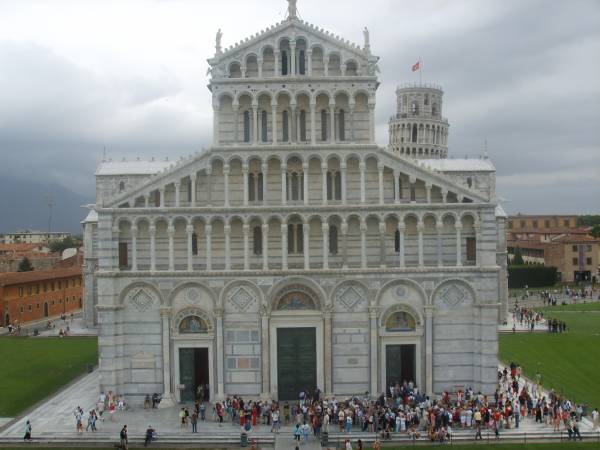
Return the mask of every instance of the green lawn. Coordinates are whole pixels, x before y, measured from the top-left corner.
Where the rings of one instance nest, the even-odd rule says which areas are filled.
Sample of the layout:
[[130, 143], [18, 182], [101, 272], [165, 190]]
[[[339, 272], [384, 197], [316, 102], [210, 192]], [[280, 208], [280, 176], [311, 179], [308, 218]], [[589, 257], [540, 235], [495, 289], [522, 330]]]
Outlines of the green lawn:
[[[521, 444], [507, 444], [491, 442], [488, 444], [484, 441], [476, 444], [462, 444], [442, 445], [438, 444], [430, 445], [412, 444], [404, 446], [382, 446], [383, 449], [388, 450], [423, 449], [431, 449], [450, 448], [456, 450], [471, 450], [474, 448], [491, 448], [499, 450], [513, 450], [527, 448], [525, 449], [538, 450], [552, 449], [561, 450], [597, 449], [599, 445], [598, 442], [565, 442], [529, 444], [525, 445]], [[35, 446], [36, 450], [73, 450], [73, 447], [67, 448], [44, 448]], [[24, 447], [14, 448], [6, 448], [2, 447], [2, 450], [19, 450]], [[107, 449], [97, 448], [94, 450], [115, 450], [113, 449]], [[370, 449], [371, 445], [366, 445], [365, 448]], [[161, 449], [164, 450], [177, 450], [175, 449]], [[335, 448], [332, 444], [329, 448]], [[356, 448], [355, 443], [352, 447]]]
[[508, 364], [513, 361], [520, 365], [526, 376], [533, 378], [538, 369], [542, 375], [545, 387], [561, 392], [573, 401], [587, 404], [591, 407], [600, 407], [600, 387], [598, 370], [600, 358], [600, 302], [587, 304], [569, 305], [541, 308], [546, 316], [566, 321], [569, 331], [563, 334], [551, 333], [534, 333], [500, 334], [500, 359]]
[[98, 356], [97, 351], [97, 338], [80, 337], [56, 338], [9, 337], [0, 337], [0, 417], [14, 417], [20, 412], [40, 401], [60, 388], [85, 371], [88, 363], [96, 364]]

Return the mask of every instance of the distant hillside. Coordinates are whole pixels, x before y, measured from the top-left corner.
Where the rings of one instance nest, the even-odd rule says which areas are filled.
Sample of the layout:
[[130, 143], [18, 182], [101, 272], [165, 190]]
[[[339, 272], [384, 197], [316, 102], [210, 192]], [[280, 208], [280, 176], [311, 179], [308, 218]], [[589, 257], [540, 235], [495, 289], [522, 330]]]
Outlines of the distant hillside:
[[11, 232], [24, 229], [40, 230], [44, 231], [48, 229], [48, 208], [45, 196], [50, 193], [54, 199], [52, 226], [52, 231], [69, 231], [77, 234], [81, 233], [81, 223], [87, 212], [80, 206], [93, 202], [93, 198], [89, 198], [69, 190], [59, 185], [1, 176], [0, 181], [0, 232]]

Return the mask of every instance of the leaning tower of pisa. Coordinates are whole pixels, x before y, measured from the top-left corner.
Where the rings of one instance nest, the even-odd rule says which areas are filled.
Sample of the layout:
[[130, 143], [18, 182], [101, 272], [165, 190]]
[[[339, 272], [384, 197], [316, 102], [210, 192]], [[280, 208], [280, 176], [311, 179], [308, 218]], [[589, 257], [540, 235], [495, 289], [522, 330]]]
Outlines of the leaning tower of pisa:
[[447, 158], [448, 120], [442, 116], [443, 89], [439, 86], [425, 83], [411, 83], [398, 88], [396, 92], [397, 96], [397, 114], [389, 119], [389, 148], [392, 152], [418, 159], [432, 159]]

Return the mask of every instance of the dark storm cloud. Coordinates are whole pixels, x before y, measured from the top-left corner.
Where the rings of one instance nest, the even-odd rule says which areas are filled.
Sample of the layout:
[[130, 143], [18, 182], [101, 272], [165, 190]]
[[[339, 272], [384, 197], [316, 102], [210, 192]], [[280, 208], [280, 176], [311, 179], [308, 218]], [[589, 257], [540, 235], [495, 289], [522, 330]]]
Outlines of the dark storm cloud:
[[[440, 84], [444, 90], [444, 114], [450, 122], [450, 154], [454, 157], [479, 156], [487, 139], [489, 154], [497, 168], [498, 195], [509, 200], [504, 206], [511, 212], [579, 212], [600, 210], [600, 181], [600, 3], [596, 1], [493, 1], [483, 0], [377, 1], [351, 0], [324, 2], [301, 0], [298, 4], [302, 18], [361, 44], [363, 25], [370, 27], [372, 51], [382, 57], [376, 116], [378, 143], [387, 145], [387, 120], [395, 111], [395, 88], [403, 82], [419, 80], [409, 67], [421, 57], [424, 80]], [[172, 2], [135, 0], [130, 3], [95, 3], [98, 15], [123, 16], [123, 27], [111, 29], [113, 40], [98, 35], [86, 14], [58, 1], [54, 7], [80, 16], [83, 26], [68, 31], [62, 41], [46, 29], [38, 31], [28, 23], [38, 4], [25, 1], [20, 26], [32, 27], [28, 37], [0, 33], [0, 173], [50, 177], [54, 181], [89, 191], [93, 189], [92, 173], [105, 145], [112, 159], [143, 157], [175, 158], [198, 150], [211, 141], [212, 115], [204, 62], [213, 52], [213, 35], [221, 25], [227, 46], [281, 19], [285, 9], [285, 1]], [[66, 44], [80, 39], [85, 41], [76, 52]], [[238, 17], [228, 13], [235, 8], [242, 14]]]

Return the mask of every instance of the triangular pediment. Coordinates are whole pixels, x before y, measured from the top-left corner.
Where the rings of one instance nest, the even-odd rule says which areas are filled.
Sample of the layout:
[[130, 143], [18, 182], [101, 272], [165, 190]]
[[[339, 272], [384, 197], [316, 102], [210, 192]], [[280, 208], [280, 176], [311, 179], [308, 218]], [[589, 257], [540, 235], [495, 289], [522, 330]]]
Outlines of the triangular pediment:
[[305, 155], [310, 158], [319, 157], [326, 159], [336, 153], [340, 159], [345, 159], [351, 156], [365, 160], [371, 157], [376, 157], [379, 163], [390, 169], [397, 171], [448, 191], [477, 203], [489, 201], [484, 195], [463, 185], [458, 184], [444, 174], [421, 165], [416, 161], [387, 151], [382, 148], [372, 146], [368, 149], [362, 148], [353, 151], [351, 147], [337, 150], [331, 149], [320, 149], [309, 148], [303, 151], [291, 147], [276, 149], [272, 148], [262, 151], [255, 149], [241, 150], [237, 152], [224, 152], [218, 148], [212, 148], [179, 161], [170, 167], [158, 173], [141, 185], [125, 192], [107, 203], [107, 207], [117, 208], [134, 199], [171, 184], [176, 183], [189, 176], [204, 171], [210, 166], [213, 159], [218, 159], [227, 164], [231, 161], [237, 159], [243, 161], [251, 157], [263, 154], [266, 160], [276, 155], [282, 160], [286, 160], [289, 155]]
[[366, 50], [357, 44], [345, 39], [326, 30], [304, 21], [296, 19], [292, 20], [287, 19], [246, 38], [232, 46], [216, 53], [212, 58], [208, 59], [209, 64], [216, 69], [213, 73], [224, 73], [226, 67], [232, 62], [236, 61], [242, 63], [248, 54], [261, 55], [265, 47], [272, 46], [284, 38], [293, 39], [304, 38], [308, 43], [309, 47], [318, 46], [326, 48], [329, 53], [336, 52], [340, 55], [342, 61], [350, 59], [357, 61], [360, 66], [365, 66], [371, 61], [377, 61], [378, 57], [371, 55], [370, 51]]

